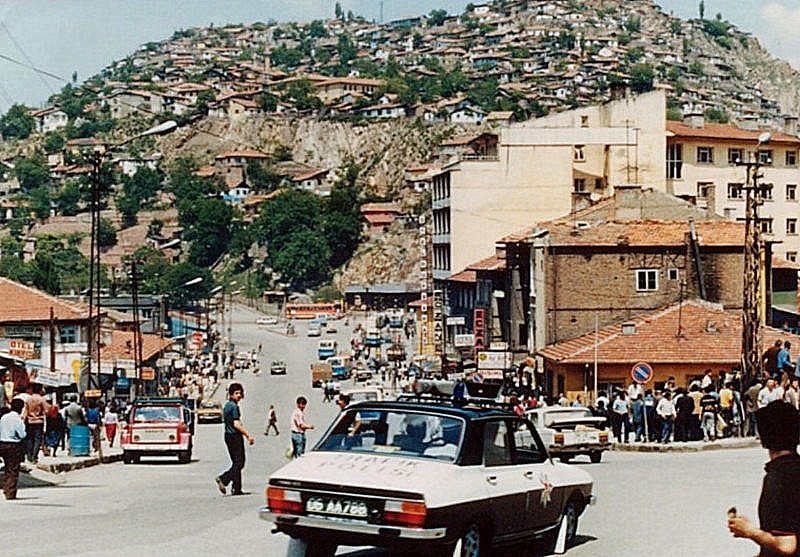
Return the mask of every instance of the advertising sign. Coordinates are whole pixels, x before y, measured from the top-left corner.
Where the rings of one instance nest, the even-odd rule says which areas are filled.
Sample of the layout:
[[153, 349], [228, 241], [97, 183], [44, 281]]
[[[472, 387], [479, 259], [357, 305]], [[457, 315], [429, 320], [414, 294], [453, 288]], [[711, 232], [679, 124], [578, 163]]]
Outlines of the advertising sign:
[[505, 351], [479, 351], [477, 358], [477, 368], [480, 370], [503, 370], [511, 367], [512, 361], [512, 356], [511, 352]]
[[455, 334], [454, 337], [454, 347], [470, 347], [474, 345], [475, 341], [475, 334]]
[[446, 325], [449, 326], [465, 325], [465, 317], [461, 316], [451, 316], [446, 318]]

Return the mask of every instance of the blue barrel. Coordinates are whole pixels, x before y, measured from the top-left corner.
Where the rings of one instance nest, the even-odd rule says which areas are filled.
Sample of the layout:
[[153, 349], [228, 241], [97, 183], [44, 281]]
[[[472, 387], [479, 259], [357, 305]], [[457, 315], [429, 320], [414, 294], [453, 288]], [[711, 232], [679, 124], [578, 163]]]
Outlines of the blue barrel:
[[90, 430], [88, 426], [84, 425], [73, 425], [68, 429], [70, 430], [69, 447], [69, 454], [72, 456], [88, 456], [90, 453]]

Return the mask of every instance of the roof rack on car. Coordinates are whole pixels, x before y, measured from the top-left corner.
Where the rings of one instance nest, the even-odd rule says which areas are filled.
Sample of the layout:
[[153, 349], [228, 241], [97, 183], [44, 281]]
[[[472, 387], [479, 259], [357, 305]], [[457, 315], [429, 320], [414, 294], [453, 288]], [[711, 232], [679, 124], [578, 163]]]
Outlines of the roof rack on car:
[[147, 396], [141, 396], [134, 399], [133, 404], [174, 404], [176, 403], [185, 404], [187, 403], [185, 399], [178, 397], [169, 397]]
[[423, 393], [401, 393], [396, 400], [403, 401], [424, 403], [445, 404], [452, 406], [476, 406], [488, 408], [497, 408], [509, 410], [513, 408], [512, 404], [494, 399], [477, 397], [468, 397], [457, 400], [450, 395]]

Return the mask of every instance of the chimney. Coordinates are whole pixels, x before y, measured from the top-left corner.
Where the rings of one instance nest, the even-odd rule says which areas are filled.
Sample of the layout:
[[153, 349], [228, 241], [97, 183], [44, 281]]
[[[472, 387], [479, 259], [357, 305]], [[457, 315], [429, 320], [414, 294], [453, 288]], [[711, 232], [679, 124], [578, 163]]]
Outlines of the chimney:
[[788, 135], [794, 136], [798, 136], [798, 118], [795, 116], [786, 115], [784, 118], [784, 133]]
[[574, 213], [590, 207], [592, 205], [590, 197], [590, 192], [577, 192], [573, 191], [571, 195], [571, 212]]
[[745, 116], [735, 122], [739, 128], [743, 130], [752, 131], [758, 131], [758, 121], [756, 117], [752, 116]]
[[630, 97], [630, 87], [628, 83], [622, 82], [616, 82], [610, 84], [610, 92], [611, 100], [621, 100]]
[[704, 116], [703, 112], [695, 109], [692, 110], [684, 114], [683, 119], [683, 123], [691, 128], [700, 129], [704, 128]]

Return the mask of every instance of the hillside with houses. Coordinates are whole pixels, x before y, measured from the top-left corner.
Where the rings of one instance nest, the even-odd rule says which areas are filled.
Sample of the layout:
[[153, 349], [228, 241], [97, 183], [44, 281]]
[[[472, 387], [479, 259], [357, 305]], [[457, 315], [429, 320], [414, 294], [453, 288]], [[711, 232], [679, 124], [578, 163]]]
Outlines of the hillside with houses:
[[[0, 201], [3, 239], [0, 274], [31, 283], [44, 273], [43, 245], [51, 258], [66, 250], [89, 254], [88, 192], [98, 179], [92, 153], [103, 151], [103, 262], [111, 278], [135, 254], [160, 268], [186, 262], [230, 275], [254, 268], [262, 278], [253, 290], [285, 283], [301, 289], [333, 281], [338, 289], [359, 279], [393, 283], [409, 280], [422, 257], [409, 238], [420, 216], [429, 213], [431, 177], [450, 161], [495, 155], [490, 144], [497, 128], [654, 89], [666, 91], [666, 118], [677, 121], [685, 113], [702, 113], [708, 122], [775, 128], [800, 107], [798, 74], [785, 63], [773, 59], [752, 36], [725, 21], [721, 13], [686, 21], [665, 13], [650, 0], [501, 0], [468, 6], [460, 15], [441, 11], [378, 24], [337, 8], [334, 19], [304, 23], [272, 23], [179, 30], [168, 40], [147, 44], [84, 83], [69, 83], [42, 108], [14, 106], [0, 120]], [[74, 291], [86, 270], [54, 258], [66, 278], [49, 290]], [[298, 206], [314, 216], [296, 230], [274, 224]], [[138, 137], [153, 126], [173, 120], [178, 126], [170, 135]], [[322, 262], [321, 269], [299, 268], [293, 260]]]

